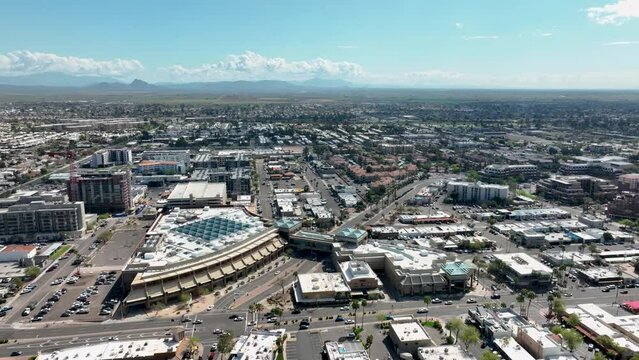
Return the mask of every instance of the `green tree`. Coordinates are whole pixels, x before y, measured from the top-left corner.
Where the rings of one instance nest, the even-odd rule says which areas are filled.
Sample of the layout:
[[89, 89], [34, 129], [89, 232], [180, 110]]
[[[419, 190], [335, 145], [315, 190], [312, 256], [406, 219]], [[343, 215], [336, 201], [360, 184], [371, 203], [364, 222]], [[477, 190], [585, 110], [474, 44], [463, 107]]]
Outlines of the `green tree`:
[[455, 341], [456, 343], [459, 337], [459, 334], [463, 327], [465, 326], [463, 321], [459, 318], [456, 317], [446, 322], [445, 327], [449, 331], [449, 335], [452, 335], [453, 330], [455, 333]]
[[563, 331], [562, 331], [561, 335], [564, 340], [566, 343], [566, 345], [570, 351], [571, 352], [573, 352], [577, 347], [583, 343], [583, 338], [576, 330], [572, 329], [567, 329]]
[[629, 219], [623, 219], [619, 221], [619, 223], [622, 227], [629, 228], [634, 226], [635, 225], [633, 221]]
[[526, 300], [526, 295], [522, 292], [521, 292], [517, 295], [516, 300], [516, 301], [519, 305], [520, 309], [520, 314], [522, 314], [523, 316], [524, 310], [524, 304]]
[[573, 313], [569, 315], [566, 320], [566, 323], [572, 327], [573, 327], [577, 326], [580, 322], [580, 318], [578, 314], [577, 313]]
[[432, 297], [428, 295], [425, 295], [423, 299], [423, 300], [427, 307], [429, 307], [429, 305], [430, 305], [432, 301]]
[[181, 293], [179, 297], [179, 301], [185, 306], [188, 305], [189, 301], [191, 301], [191, 294], [189, 293]]
[[[607, 360], [606, 356], [601, 353], [602, 352], [595, 352], [593, 360]], [[630, 359], [633, 360], [639, 360], [639, 358], [635, 359], [635, 357], [634, 357]]]
[[366, 349], [370, 349], [370, 348], [373, 343], [374, 338], [372, 334], [369, 334], [366, 339], [364, 346]]
[[24, 273], [26, 277], [32, 279], [36, 278], [40, 274], [42, 270], [40, 267], [35, 266], [31, 266], [26, 268]]
[[602, 236], [604, 243], [609, 243], [614, 241], [614, 238], [612, 234], [608, 232], [604, 232]]
[[500, 357], [495, 354], [491, 351], [489, 350], [485, 350], [482, 354], [480, 360], [500, 360]]
[[528, 301], [526, 309], [526, 315], [528, 318], [529, 314], [529, 311], [532, 301], [536, 299], [537, 297], [536, 293], [534, 291], [526, 289], [525, 293], [525, 297]]
[[233, 348], [234, 343], [233, 339], [233, 334], [230, 332], [226, 332], [218, 337], [217, 349], [220, 354], [222, 360], [224, 359], [225, 354], [228, 354]]
[[281, 317], [283, 314], [283, 309], [278, 307], [275, 307], [271, 309], [271, 314], [275, 315], [276, 316]]
[[480, 340], [480, 335], [478, 330], [474, 326], [463, 325], [463, 326], [459, 334], [459, 338], [462, 342], [467, 350], [471, 344], [477, 344]]
[[466, 175], [468, 181], [475, 182], [479, 180], [480, 178], [479, 174], [477, 171], [473, 170], [469, 170]]

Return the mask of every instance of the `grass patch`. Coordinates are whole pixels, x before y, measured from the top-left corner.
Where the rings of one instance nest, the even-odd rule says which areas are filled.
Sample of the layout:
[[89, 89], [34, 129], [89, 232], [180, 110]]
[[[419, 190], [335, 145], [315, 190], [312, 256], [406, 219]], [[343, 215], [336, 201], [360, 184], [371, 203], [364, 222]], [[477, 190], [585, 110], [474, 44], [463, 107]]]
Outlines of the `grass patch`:
[[71, 247], [71, 245], [61, 245], [60, 247], [53, 252], [50, 256], [50, 257], [52, 260], [56, 260], [59, 258], [68, 251]]

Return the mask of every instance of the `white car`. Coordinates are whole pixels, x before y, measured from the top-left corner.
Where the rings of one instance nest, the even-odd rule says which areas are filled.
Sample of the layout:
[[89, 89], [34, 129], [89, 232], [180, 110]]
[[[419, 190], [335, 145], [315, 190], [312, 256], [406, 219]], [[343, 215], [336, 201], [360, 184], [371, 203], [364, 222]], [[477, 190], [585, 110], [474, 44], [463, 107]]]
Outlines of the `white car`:
[[345, 321], [344, 319], [344, 324], [353, 324], [356, 322], [352, 319], [346, 319]]
[[214, 307], [213, 305], [209, 305], [206, 309], [207, 311], [211, 311]]
[[247, 323], [247, 326], [255, 326], [256, 324], [256, 322], [255, 321], [251, 321]]
[[244, 321], [244, 317], [239, 316], [235, 318], [232, 320], [238, 322], [240, 321]]

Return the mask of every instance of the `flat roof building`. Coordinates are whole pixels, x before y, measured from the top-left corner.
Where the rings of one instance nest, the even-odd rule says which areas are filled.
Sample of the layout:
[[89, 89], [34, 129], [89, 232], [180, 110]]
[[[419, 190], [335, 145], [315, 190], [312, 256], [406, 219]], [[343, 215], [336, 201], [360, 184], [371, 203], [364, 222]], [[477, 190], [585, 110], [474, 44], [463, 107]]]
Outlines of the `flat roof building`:
[[475, 356], [468, 352], [459, 345], [442, 345], [444, 346], [422, 347], [418, 348], [417, 359], [422, 360], [431, 360], [435, 359], [440, 360], [474, 360], [478, 359]]
[[276, 357], [277, 348], [276, 343], [277, 339], [282, 337], [285, 333], [285, 329], [278, 329], [274, 330], [267, 330], [261, 331], [253, 330], [247, 335], [241, 335], [230, 352], [229, 360], [272, 360]]
[[370, 360], [368, 353], [360, 341], [355, 340], [351, 341], [345, 341], [341, 342], [331, 341], [324, 342], [324, 350], [323, 352], [329, 360]]
[[511, 285], [520, 288], [542, 288], [550, 286], [552, 277], [552, 269], [525, 253], [511, 253], [509, 254], [493, 254], [493, 256], [503, 264], [502, 270], [502, 274]]
[[97, 213], [114, 212], [123, 212], [132, 209], [131, 188], [132, 180], [130, 171], [103, 172], [103, 171], [98, 172], [82, 173], [75, 178], [71, 178], [68, 184], [68, 194], [70, 202], [82, 201], [87, 212]]
[[495, 184], [486, 184], [479, 182], [474, 183], [470, 182], [462, 182], [452, 181], [447, 184], [448, 195], [454, 202], [467, 203], [477, 203], [486, 202], [494, 200], [505, 200], [508, 196], [508, 186]]
[[225, 205], [227, 200], [226, 187], [226, 183], [211, 183], [203, 181], [198, 181], [194, 182], [182, 183], [177, 184], [167, 199], [167, 204], [169, 207], [192, 208], [201, 208], [207, 206], [218, 206]]
[[409, 353], [415, 357], [418, 357], [418, 348], [432, 346], [433, 342], [424, 327], [416, 320], [411, 317], [393, 320], [391, 320], [390, 327], [388, 334], [395, 347], [396, 354]]
[[352, 261], [344, 262], [339, 264], [340, 271], [344, 279], [349, 286], [351, 290], [371, 290], [380, 288], [382, 285], [381, 281], [369, 265], [363, 261], [354, 260]]
[[38, 201], [27, 204], [19, 204], [10, 206], [5, 209], [0, 209], [0, 241], [5, 243], [14, 242], [22, 242], [60, 239], [66, 235], [72, 238], [80, 237], [85, 229], [85, 214], [83, 202], [65, 203], [46, 203], [42, 201]]
[[337, 301], [349, 300], [351, 290], [342, 275], [338, 273], [308, 273], [306, 274], [298, 274], [294, 288], [295, 300], [299, 303], [329, 303]]

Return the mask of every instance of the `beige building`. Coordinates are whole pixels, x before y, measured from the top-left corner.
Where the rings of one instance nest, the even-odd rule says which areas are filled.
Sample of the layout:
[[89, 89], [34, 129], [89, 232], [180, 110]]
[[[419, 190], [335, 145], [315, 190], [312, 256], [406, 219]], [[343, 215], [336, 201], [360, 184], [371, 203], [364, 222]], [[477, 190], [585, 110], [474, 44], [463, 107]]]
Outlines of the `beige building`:
[[308, 273], [306, 274], [298, 274], [296, 282], [294, 286], [294, 292], [296, 303], [329, 303], [337, 301], [349, 299], [351, 290], [340, 273]]
[[433, 342], [427, 332], [421, 324], [411, 316], [409, 317], [397, 318], [391, 322], [388, 334], [394, 345], [397, 354], [410, 353], [413, 357], [417, 357], [418, 352], [418, 348], [432, 346]]

